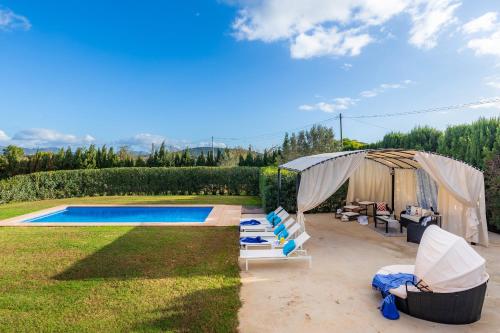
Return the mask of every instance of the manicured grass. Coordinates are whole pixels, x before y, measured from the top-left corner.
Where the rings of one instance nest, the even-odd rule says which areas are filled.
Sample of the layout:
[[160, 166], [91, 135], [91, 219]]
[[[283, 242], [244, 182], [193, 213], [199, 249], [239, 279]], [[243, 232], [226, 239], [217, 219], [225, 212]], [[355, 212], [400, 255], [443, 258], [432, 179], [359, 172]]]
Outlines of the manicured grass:
[[0, 220], [16, 216], [59, 205], [70, 204], [228, 204], [254, 206], [260, 206], [261, 204], [259, 197], [249, 196], [227, 196], [205, 195], [188, 195], [184, 196], [116, 196], [88, 197], [61, 199], [47, 200], [28, 202], [12, 203], [0, 205]]
[[[64, 227], [7, 227], [0, 230], [0, 332], [234, 332], [237, 327], [237, 312], [240, 306], [239, 293], [240, 282], [237, 262], [238, 254], [238, 233], [235, 227]], [[62, 200], [6, 205], [9, 213], [1, 212], [5, 217], [51, 206], [55, 204], [77, 202], [148, 203], [171, 203], [172, 197], [121, 197]], [[232, 203], [253, 202], [253, 198], [233, 198]], [[204, 202], [215, 203], [214, 198], [202, 197]], [[194, 201], [186, 198], [183, 202], [190, 203]]]

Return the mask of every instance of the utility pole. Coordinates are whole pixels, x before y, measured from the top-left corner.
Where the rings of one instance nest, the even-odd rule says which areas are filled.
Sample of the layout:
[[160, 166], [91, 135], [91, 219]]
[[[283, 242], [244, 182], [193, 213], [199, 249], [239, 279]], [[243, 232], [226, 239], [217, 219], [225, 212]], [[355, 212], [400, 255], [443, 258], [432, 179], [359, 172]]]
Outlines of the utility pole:
[[215, 161], [214, 146], [214, 138], [212, 135], [211, 139], [212, 147], [212, 157]]
[[342, 113], [339, 114], [340, 128], [340, 135], [341, 147], [343, 150], [343, 139], [342, 124]]

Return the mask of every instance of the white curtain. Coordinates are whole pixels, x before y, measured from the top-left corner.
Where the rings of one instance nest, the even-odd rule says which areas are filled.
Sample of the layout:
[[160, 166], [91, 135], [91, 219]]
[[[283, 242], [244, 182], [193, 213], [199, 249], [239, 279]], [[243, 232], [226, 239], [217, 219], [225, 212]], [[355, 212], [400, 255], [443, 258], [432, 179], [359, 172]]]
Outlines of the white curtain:
[[349, 185], [347, 197], [347, 202], [352, 202], [359, 198], [362, 201], [367, 200], [377, 202], [385, 202], [391, 205], [391, 179], [390, 168], [380, 163], [367, 159], [365, 159], [360, 166], [352, 175], [349, 180]]
[[474, 242], [486, 246], [488, 245], [488, 235], [486, 217], [484, 180], [482, 172], [479, 171], [468, 165], [449, 158], [433, 154], [421, 152], [415, 153], [415, 159], [421, 166], [437, 183], [439, 187], [438, 194], [438, 210], [442, 216], [443, 228], [465, 238], [468, 242]]
[[416, 183], [417, 183], [415, 170], [411, 169], [395, 169], [395, 200], [393, 209], [395, 214], [399, 214], [402, 210], [406, 209], [406, 205], [417, 205], [417, 196], [416, 194], [417, 190]]
[[301, 173], [300, 185], [297, 198], [297, 218], [298, 222], [304, 225], [304, 212], [313, 209], [330, 197], [351, 175], [361, 164], [365, 160], [366, 152], [358, 153], [340, 157], [318, 164], [307, 169]]

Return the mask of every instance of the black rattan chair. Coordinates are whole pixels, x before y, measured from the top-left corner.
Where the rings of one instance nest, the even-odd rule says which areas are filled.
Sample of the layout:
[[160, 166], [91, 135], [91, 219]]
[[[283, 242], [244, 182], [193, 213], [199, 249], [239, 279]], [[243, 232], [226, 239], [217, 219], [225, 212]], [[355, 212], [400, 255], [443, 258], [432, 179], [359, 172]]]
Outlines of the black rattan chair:
[[429, 321], [446, 324], [468, 324], [478, 321], [481, 317], [481, 313], [485, 297], [487, 286], [487, 282], [468, 290], [450, 293], [436, 293], [423, 291], [417, 292], [406, 289], [407, 293], [407, 298], [403, 299], [396, 296], [396, 305], [399, 310], [411, 316]]

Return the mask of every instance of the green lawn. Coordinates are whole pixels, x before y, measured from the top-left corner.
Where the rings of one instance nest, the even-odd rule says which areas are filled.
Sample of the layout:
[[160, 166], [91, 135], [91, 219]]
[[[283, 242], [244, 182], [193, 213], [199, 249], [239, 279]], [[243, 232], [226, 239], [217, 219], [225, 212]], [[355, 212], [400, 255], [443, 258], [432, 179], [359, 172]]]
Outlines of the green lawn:
[[218, 332], [231, 332], [236, 330], [239, 299], [238, 239], [237, 228], [165, 227], [45, 227], [22, 228], [9, 227], [0, 229], [0, 332]]
[[[238, 232], [236, 227], [2, 227], [0, 232], [0, 332], [234, 332], [237, 327], [237, 313], [239, 306]], [[258, 205], [258, 200], [252, 197], [190, 196], [182, 197], [113, 197], [81, 198], [0, 205], [0, 217], [5, 218], [56, 205], [70, 203], [162, 204], [179, 203], [224, 203]]]
[[59, 205], [70, 204], [228, 204], [254, 206], [261, 206], [260, 198], [252, 196], [228, 196], [206, 195], [188, 195], [184, 196], [117, 196], [87, 197], [36, 201], [30, 202], [25, 202], [4, 204], [0, 204], [0, 220]]

